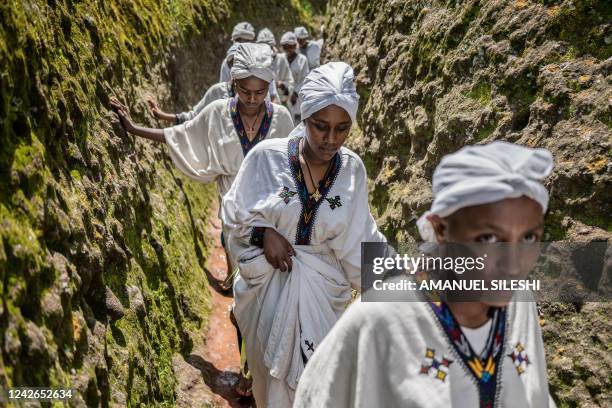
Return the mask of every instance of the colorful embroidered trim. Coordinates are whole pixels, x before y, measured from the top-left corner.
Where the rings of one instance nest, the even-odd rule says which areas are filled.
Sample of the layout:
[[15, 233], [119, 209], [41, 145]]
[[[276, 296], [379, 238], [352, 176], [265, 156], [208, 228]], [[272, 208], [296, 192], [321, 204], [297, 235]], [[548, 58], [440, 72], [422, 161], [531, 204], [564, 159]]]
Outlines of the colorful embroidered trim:
[[519, 376], [526, 371], [527, 367], [531, 363], [523, 345], [519, 341], [515, 346], [512, 352], [508, 355], [512, 360]]
[[428, 348], [427, 347], [425, 355], [425, 361], [421, 365], [419, 372], [419, 374], [431, 376], [444, 382], [448, 374], [449, 366], [453, 361], [444, 356], [440, 359], [436, 358], [434, 349]]
[[263, 248], [263, 240], [265, 229], [265, 227], [253, 227], [251, 233], [250, 240], [250, 244], [254, 246], [256, 246], [260, 248]]
[[285, 204], [288, 204], [292, 197], [297, 194], [297, 192], [289, 190], [289, 188], [285, 186], [283, 186], [283, 188], [281, 192], [277, 195], [283, 200]]
[[493, 320], [484, 351], [481, 355], [475, 353], [446, 303], [445, 302], [428, 302], [454, 349], [461, 359], [468, 370], [473, 376], [479, 391], [480, 408], [492, 408], [496, 407], [500, 364], [503, 353], [506, 325], [506, 309], [491, 308], [490, 313]]
[[329, 204], [331, 209], [333, 210], [337, 208], [342, 206], [341, 199], [340, 201], [340, 196], [336, 195], [335, 197], [331, 198], [326, 198], [326, 202], [327, 200]]
[[249, 140], [239, 113], [237, 108], [238, 102], [238, 98], [237, 96], [230, 99], [230, 114], [241, 144], [244, 156], [259, 142], [265, 139], [270, 129], [273, 115], [273, 106], [269, 101], [265, 101], [265, 108], [264, 117], [258, 130], [257, 134], [252, 141]]
[[288, 150], [289, 164], [297, 191], [302, 205], [302, 209], [297, 228], [295, 242], [296, 245], [309, 245], [311, 240], [312, 232], [317, 211], [321, 203], [331, 189], [342, 165], [341, 155], [336, 153], [326, 173], [323, 178], [319, 183], [318, 191], [323, 198], [317, 201], [309, 195], [299, 160], [299, 142], [300, 138], [291, 138], [288, 143]]

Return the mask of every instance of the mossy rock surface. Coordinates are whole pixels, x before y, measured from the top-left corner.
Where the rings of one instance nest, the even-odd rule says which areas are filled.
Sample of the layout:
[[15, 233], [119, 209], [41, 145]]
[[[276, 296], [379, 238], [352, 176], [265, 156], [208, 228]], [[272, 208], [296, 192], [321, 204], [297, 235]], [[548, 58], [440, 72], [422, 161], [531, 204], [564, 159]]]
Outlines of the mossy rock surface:
[[233, 23], [250, 19], [258, 29], [269, 25], [278, 35], [297, 24], [308, 24], [314, 9], [309, 1], [231, 1], [225, 0], [117, 1], [27, 0], [3, 2], [0, 6], [0, 301], [0, 389], [22, 386], [71, 387], [76, 390], [73, 406], [136, 406], [175, 405], [176, 378], [171, 365], [174, 353], [188, 353], [207, 319], [209, 291], [204, 266], [211, 238], [204, 235], [217, 190], [188, 180], [176, 170], [163, 147], [125, 135], [107, 104], [112, 95], [128, 103], [136, 122], [161, 126], [150, 118], [143, 100], [148, 96], [156, 97], [166, 110], [183, 110], [196, 103], [217, 75]]
[[[345, 60], [354, 67], [360, 96], [359, 129], [353, 132], [348, 144], [364, 158], [370, 179], [371, 202], [382, 230], [390, 240], [414, 242], [419, 239], [415, 221], [431, 204], [431, 177], [442, 156], [466, 145], [501, 140], [548, 148], [555, 156], [555, 170], [545, 182], [551, 193], [550, 209], [546, 218], [546, 240], [610, 241], [612, 236], [612, 134], [611, 126], [612, 3], [604, 0], [559, 1], [511, 0], [478, 1], [428, 0], [423, 1], [333, 0], [329, 3], [326, 22], [326, 60]], [[552, 390], [560, 406], [608, 406], [612, 362], [610, 358], [611, 328], [609, 319], [595, 319], [598, 335], [589, 337], [591, 317], [609, 314], [608, 306], [595, 304], [579, 309], [567, 308], [568, 315], [562, 324], [558, 314], [547, 315], [554, 307], [545, 308], [545, 333]], [[563, 375], [564, 363], [579, 367], [580, 374]], [[567, 341], [572, 335], [584, 338], [571, 345]], [[559, 349], [563, 348], [570, 361], [559, 358]]]

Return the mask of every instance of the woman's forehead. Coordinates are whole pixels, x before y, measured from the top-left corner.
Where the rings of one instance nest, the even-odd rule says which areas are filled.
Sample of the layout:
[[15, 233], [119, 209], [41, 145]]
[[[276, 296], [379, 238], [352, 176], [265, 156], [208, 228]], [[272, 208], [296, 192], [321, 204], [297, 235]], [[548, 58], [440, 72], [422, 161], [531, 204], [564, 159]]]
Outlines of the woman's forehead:
[[459, 210], [449, 216], [458, 227], [467, 228], [474, 228], [487, 227], [495, 229], [505, 229], [511, 227], [515, 228], [520, 226], [526, 228], [534, 228], [540, 225], [543, 219], [542, 208], [539, 203], [532, 199], [525, 196], [515, 198], [511, 198], [498, 201], [491, 203], [466, 207]]
[[237, 80], [238, 85], [245, 90], [250, 91], [259, 91], [268, 88], [269, 84], [265, 81], [256, 77], [253, 76]]
[[322, 122], [351, 122], [351, 119], [349, 115], [346, 110], [336, 105], [331, 104], [311, 115], [314, 120]]

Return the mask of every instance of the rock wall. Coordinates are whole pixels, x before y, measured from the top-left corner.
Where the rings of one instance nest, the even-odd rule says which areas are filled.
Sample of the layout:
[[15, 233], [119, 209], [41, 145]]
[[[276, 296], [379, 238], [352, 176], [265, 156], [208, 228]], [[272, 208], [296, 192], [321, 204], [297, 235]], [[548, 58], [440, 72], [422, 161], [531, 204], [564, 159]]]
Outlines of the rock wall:
[[0, 8], [0, 274], [0, 389], [19, 386], [73, 387], [76, 392], [72, 405], [87, 406], [174, 404], [176, 380], [172, 368], [172, 354], [191, 350], [192, 335], [206, 321], [208, 290], [204, 269], [208, 238], [203, 235], [210, 205], [217, 195], [214, 188], [187, 181], [174, 168], [163, 147], [125, 135], [107, 106], [110, 95], [128, 102], [137, 122], [155, 125], [142, 102], [145, 96], [156, 96], [167, 110], [184, 109], [198, 100], [217, 74], [233, 23], [251, 16], [259, 28], [264, 24], [285, 29], [310, 18], [309, 2], [203, 0], [75, 2], [71, 0], [6, 1]]
[[[353, 64], [361, 100], [359, 126], [348, 143], [364, 158], [371, 180], [371, 200], [386, 237], [403, 242], [417, 240], [416, 220], [429, 206], [431, 199], [431, 175], [441, 156], [468, 144], [504, 140], [551, 149], [557, 165], [546, 183], [551, 191], [550, 210], [546, 219], [546, 240], [610, 240], [612, 229], [612, 103], [611, 71], [612, 67], [612, 2], [601, 0], [496, 0], [488, 1], [466, 0], [390, 0], [331, 0], [327, 10], [327, 60], [341, 59]], [[611, 360], [608, 347], [610, 342], [609, 304], [569, 305], [547, 305], [543, 320], [552, 390], [561, 406], [607, 406], [609, 399]]]

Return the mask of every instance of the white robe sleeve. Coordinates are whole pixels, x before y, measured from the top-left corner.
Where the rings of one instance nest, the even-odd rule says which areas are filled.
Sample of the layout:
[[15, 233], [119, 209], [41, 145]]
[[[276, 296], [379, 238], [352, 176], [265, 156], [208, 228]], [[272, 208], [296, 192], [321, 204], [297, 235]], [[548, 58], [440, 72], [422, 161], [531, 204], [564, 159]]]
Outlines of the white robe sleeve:
[[223, 164], [227, 159], [219, 141], [221, 135], [213, 134], [214, 122], [221, 120], [216, 110], [204, 108], [194, 119], [184, 123], [164, 129], [164, 136], [172, 159], [177, 168], [191, 178], [204, 183], [212, 182], [220, 175], [229, 175]]
[[196, 116], [210, 103], [215, 100], [211, 91], [212, 87], [207, 90], [207, 91], [203, 97], [190, 111], [177, 114], [178, 123], [180, 124], [188, 121], [192, 119]]
[[231, 230], [231, 240], [238, 241], [240, 246], [249, 246], [253, 227], [274, 227], [271, 223], [265, 219], [261, 207], [269, 194], [264, 187], [273, 184], [271, 178], [275, 177], [268, 169], [265, 152], [256, 146], [245, 158], [231, 187], [224, 197], [221, 210], [223, 223]]
[[292, 74], [287, 60], [284, 55], [281, 57], [279, 57], [279, 63], [280, 67], [279, 70], [280, 74], [278, 80], [284, 83], [288, 90], [288, 94], [291, 95], [293, 91], [295, 81]]
[[220, 72], [219, 82], [226, 82], [230, 81], [230, 77], [231, 77], [230, 73], [230, 69], [227, 64], [227, 59], [225, 58], [222, 63], [221, 65]]
[[328, 244], [340, 262], [353, 288], [357, 289], [361, 289], [361, 242], [386, 242], [385, 237], [379, 232], [375, 221], [370, 211], [368, 202], [367, 179], [365, 167], [362, 161], [356, 156], [349, 156], [349, 160], [353, 160], [352, 166], [353, 168], [354, 194], [350, 199], [351, 213], [350, 211], [348, 227], [338, 236], [330, 240]]
[[305, 57], [304, 60], [302, 64], [301, 65], [299, 72], [299, 80], [296, 78], [293, 79], [295, 80], [294, 91], [295, 93], [299, 93], [300, 90], [304, 79], [308, 74], [309, 72], [309, 66], [308, 61]]
[[320, 66], [320, 57], [321, 49], [318, 43], [314, 42], [310, 42], [311, 45], [308, 48], [308, 54], [309, 66], [310, 70], [311, 70]]

